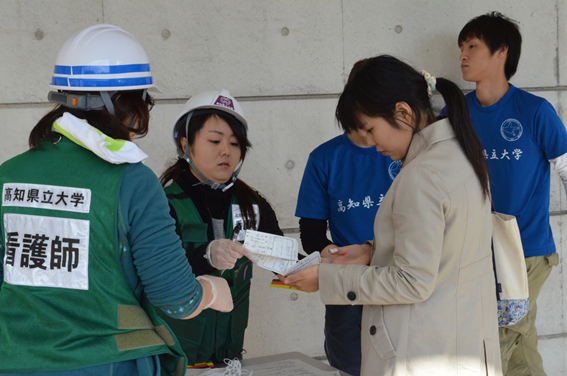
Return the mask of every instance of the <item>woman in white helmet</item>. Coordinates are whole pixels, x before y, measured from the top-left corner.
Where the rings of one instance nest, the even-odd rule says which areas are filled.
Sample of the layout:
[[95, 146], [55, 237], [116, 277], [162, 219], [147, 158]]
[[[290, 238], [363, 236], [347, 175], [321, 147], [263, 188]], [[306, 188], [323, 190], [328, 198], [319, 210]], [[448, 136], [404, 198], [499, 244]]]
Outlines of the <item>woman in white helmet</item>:
[[194, 320], [183, 322], [165, 319], [177, 336], [190, 364], [206, 362], [221, 363], [226, 358], [240, 357], [243, 349], [244, 334], [248, 321], [250, 279], [252, 275], [252, 262], [246, 257], [251, 253], [239, 242], [244, 240], [245, 230], [252, 229], [282, 235], [275, 213], [265, 198], [237, 177], [248, 149], [251, 145], [247, 137], [247, 123], [240, 105], [226, 90], [198, 93], [188, 101], [174, 123], [173, 139], [178, 153], [178, 160], [164, 172], [160, 179], [165, 189], [170, 204], [172, 216], [176, 219], [178, 232], [186, 250], [186, 255], [196, 276], [206, 275], [221, 276], [228, 281], [234, 302], [234, 310], [228, 314], [207, 310]]
[[176, 340], [156, 314], [152, 305], [162, 313], [176, 319], [191, 319], [205, 309], [231, 311], [233, 304], [225, 279], [210, 277], [195, 279], [175, 230], [164, 192], [152, 171], [141, 163], [148, 157], [130, 140], [135, 136], [144, 136], [148, 130], [149, 112], [154, 102], [146, 91], [154, 88], [148, 59], [141, 45], [128, 33], [113, 25], [95, 25], [75, 34], [63, 46], [57, 59], [49, 99], [59, 104], [40, 120], [29, 135], [30, 150], [5, 162], [0, 168], [0, 184], [3, 198], [0, 210], [0, 258], [3, 262], [0, 278], [0, 374], [76, 375], [129, 375], [184, 374], [186, 361]]

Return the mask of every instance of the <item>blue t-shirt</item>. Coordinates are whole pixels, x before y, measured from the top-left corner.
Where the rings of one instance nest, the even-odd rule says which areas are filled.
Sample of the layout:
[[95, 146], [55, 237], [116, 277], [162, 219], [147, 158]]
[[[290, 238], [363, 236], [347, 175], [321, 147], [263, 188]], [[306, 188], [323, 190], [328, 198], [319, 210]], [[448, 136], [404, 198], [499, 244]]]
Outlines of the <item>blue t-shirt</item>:
[[556, 251], [549, 220], [550, 184], [550, 161], [567, 153], [567, 131], [550, 102], [511, 85], [506, 95], [493, 105], [483, 108], [476, 99], [476, 90], [466, 95], [473, 125], [484, 148], [490, 171], [491, 189], [495, 210], [499, 212], [516, 216], [521, 235], [525, 257], [542, 256]]
[[373, 227], [375, 216], [383, 198], [400, 168], [400, 163], [378, 153], [374, 147], [364, 148], [354, 145], [344, 133], [318, 146], [310, 155], [304, 173], [299, 193], [295, 216], [305, 218], [328, 220], [333, 243], [339, 246], [362, 243], [373, 238]]

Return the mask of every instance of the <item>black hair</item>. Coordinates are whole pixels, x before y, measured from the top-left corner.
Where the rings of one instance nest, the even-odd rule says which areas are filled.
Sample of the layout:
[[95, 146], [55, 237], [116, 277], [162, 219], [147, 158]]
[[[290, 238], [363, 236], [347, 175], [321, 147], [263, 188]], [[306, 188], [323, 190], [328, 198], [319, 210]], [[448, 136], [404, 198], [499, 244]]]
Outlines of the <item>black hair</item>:
[[[361, 59], [354, 64], [349, 74], [347, 81], [347, 83], [351, 81], [360, 69], [368, 60], [369, 59]], [[339, 122], [339, 124], [346, 133], [350, 133], [357, 130], [358, 129], [355, 124], [344, 122]]]
[[[115, 110], [115, 115], [110, 114], [105, 107], [101, 110], [92, 110], [88, 111], [75, 109], [60, 105], [56, 106], [39, 120], [30, 133], [29, 140], [29, 145], [31, 149], [42, 149], [41, 145], [42, 139], [48, 139], [52, 144], [56, 143], [60, 136], [56, 131], [52, 130], [53, 123], [66, 112], [70, 113], [78, 118], [86, 120], [90, 125], [96, 128], [106, 135], [115, 139], [130, 140], [131, 133], [134, 133], [141, 138], [147, 134], [149, 127], [150, 112], [155, 102], [147, 92], [144, 100], [143, 95], [143, 90], [134, 90], [132, 91], [121, 91], [113, 95], [112, 100]], [[134, 129], [128, 126], [137, 120], [137, 125]], [[93, 92], [94, 96], [99, 93]]]
[[508, 47], [507, 58], [505, 65], [505, 74], [508, 81], [516, 72], [521, 53], [522, 37], [517, 22], [509, 18], [498, 12], [494, 11], [474, 18], [465, 25], [459, 34], [458, 39], [458, 45], [460, 46], [466, 41], [473, 38], [477, 38], [483, 41], [488, 47], [493, 54], [503, 47]]
[[[181, 138], [186, 136], [188, 143], [190, 149], [193, 145], [197, 134], [211, 117], [217, 116], [224, 120], [228, 124], [238, 141], [241, 152], [241, 161], [244, 161], [247, 151], [251, 148], [251, 144], [247, 137], [245, 128], [242, 123], [230, 114], [220, 111], [214, 111], [210, 109], [195, 110], [189, 122], [188, 135], [186, 134], [185, 125], [189, 113], [181, 117], [177, 122], [175, 128], [179, 129], [176, 141], [180, 147]], [[251, 228], [255, 228], [256, 224], [256, 219], [253, 206], [254, 202], [259, 203], [259, 198], [257, 192], [241, 180], [237, 178], [234, 184], [234, 193], [238, 202], [244, 219], [244, 223], [250, 224]], [[160, 177], [160, 182], [164, 188], [172, 181], [178, 180], [183, 175], [192, 173], [186, 160], [178, 156], [178, 159], [164, 171]]]
[[[428, 125], [436, 121], [431, 104], [428, 91], [428, 83], [420, 73], [407, 64], [391, 56], [381, 55], [370, 59], [362, 66], [353, 79], [346, 84], [343, 92], [340, 97], [336, 110], [336, 118], [341, 123], [353, 124], [358, 129], [365, 129], [360, 119], [360, 115], [384, 118], [394, 129], [400, 129], [400, 124], [395, 120], [397, 102], [406, 102], [413, 112], [415, 126], [413, 133], [419, 132], [421, 123]], [[477, 176], [485, 197], [489, 197], [489, 182], [488, 167], [481, 144], [475, 132], [470, 119], [467, 102], [460, 88], [452, 82], [443, 78], [436, 78], [436, 88], [445, 101], [449, 120], [455, 133], [457, 139], [464, 153], [471, 164]]]

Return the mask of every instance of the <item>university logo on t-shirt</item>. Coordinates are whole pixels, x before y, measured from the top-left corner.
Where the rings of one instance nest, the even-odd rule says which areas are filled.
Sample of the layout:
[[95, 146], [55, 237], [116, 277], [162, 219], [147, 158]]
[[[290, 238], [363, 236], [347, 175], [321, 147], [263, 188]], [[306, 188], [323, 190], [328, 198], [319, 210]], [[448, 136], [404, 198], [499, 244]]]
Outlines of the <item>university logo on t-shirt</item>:
[[402, 162], [398, 160], [399, 161], [394, 161], [389, 165], [388, 170], [389, 175], [392, 180], [394, 180], [399, 173], [401, 169], [401, 164]]
[[506, 140], [510, 142], [516, 141], [521, 137], [523, 133], [523, 129], [522, 125], [518, 120], [510, 118], [510, 119], [505, 120], [502, 124], [500, 129], [502, 137]]

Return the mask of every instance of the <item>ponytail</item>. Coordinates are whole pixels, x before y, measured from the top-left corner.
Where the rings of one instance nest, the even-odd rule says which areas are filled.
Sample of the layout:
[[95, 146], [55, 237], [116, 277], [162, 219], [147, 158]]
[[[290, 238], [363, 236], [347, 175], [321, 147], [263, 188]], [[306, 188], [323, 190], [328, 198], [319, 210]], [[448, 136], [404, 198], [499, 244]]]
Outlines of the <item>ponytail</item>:
[[445, 102], [448, 118], [450, 122], [460, 146], [473, 168], [477, 176], [485, 197], [489, 197], [489, 172], [488, 167], [481, 143], [472, 125], [466, 99], [459, 87], [451, 81], [443, 78], [436, 78], [436, 89], [442, 96]]
[[424, 124], [428, 125], [436, 121], [430, 100], [431, 92], [435, 90], [439, 91], [445, 100], [450, 122], [460, 146], [475, 171], [485, 198], [489, 197], [489, 184], [488, 165], [480, 142], [471, 123], [467, 102], [461, 90], [452, 82], [443, 78], [434, 78], [425, 71], [417, 72], [414, 68], [394, 57], [386, 55], [382, 55], [364, 60], [364, 64], [356, 68], [355, 74], [350, 77], [339, 99], [336, 111], [336, 118], [343, 125], [348, 125], [354, 129], [365, 129], [360, 120], [361, 114], [371, 117], [379, 117], [384, 119], [395, 129], [401, 128], [395, 117], [397, 102], [405, 102], [411, 107], [415, 123], [414, 133], [420, 132], [419, 125]]

